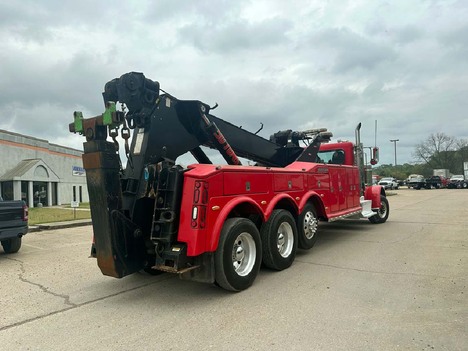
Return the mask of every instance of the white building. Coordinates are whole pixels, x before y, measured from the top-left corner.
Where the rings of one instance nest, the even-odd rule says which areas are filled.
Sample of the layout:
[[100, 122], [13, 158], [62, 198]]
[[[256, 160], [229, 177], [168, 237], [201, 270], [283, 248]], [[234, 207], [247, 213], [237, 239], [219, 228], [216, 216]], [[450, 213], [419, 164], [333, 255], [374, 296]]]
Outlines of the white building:
[[4, 200], [24, 200], [29, 207], [58, 205], [72, 203], [70, 201], [89, 202], [85, 173], [82, 162], [82, 151], [49, 143], [47, 140], [40, 139], [3, 130], [0, 130], [0, 194]]

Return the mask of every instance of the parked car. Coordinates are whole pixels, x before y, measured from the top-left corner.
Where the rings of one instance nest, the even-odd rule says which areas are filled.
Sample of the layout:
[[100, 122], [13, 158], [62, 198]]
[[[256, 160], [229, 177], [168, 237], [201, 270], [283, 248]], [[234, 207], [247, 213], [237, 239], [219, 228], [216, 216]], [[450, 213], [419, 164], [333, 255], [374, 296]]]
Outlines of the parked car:
[[428, 189], [433, 188], [440, 189], [438, 188], [443, 188], [447, 187], [448, 181], [445, 177], [435, 175], [437, 176], [432, 176], [428, 178], [425, 179], [426, 183], [425, 187]]
[[20, 200], [16, 201], [4, 201], [0, 195], [0, 241], [5, 253], [15, 253], [20, 249], [22, 238], [28, 231], [28, 208], [25, 202]]
[[464, 175], [452, 175], [449, 180], [449, 181], [447, 185], [448, 188], [459, 188], [457, 189], [464, 188], [468, 188], [468, 184], [466, 180], [465, 179]]
[[378, 183], [378, 185], [380, 185], [384, 187], [384, 189], [397, 189], [399, 188], [399, 184], [397, 180], [395, 178], [389, 177], [384, 177], [386, 178], [382, 178]]

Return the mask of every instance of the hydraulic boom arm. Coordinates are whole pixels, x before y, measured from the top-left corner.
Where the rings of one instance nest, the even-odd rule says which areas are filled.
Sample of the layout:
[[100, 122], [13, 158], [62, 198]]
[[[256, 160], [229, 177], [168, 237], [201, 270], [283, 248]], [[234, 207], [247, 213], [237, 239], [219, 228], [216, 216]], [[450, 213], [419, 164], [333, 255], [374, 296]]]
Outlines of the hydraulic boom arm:
[[[276, 133], [268, 140], [234, 125], [210, 114], [210, 106], [197, 100], [180, 100], [168, 94], [160, 94], [159, 83], [146, 78], [142, 73], [130, 72], [107, 83], [103, 94], [106, 110], [102, 115], [87, 119], [83, 119], [81, 112], [74, 112], [74, 122], [69, 125], [69, 131], [85, 135], [83, 163], [86, 170], [93, 222], [98, 263], [104, 274], [121, 277], [154, 263], [148, 261], [148, 254], [154, 253], [154, 249], [147, 244], [149, 236], [162, 247], [169, 242], [173, 241], [177, 231], [177, 221], [176, 208], [182, 195], [182, 170], [174, 166], [176, 158], [190, 151], [199, 163], [212, 163], [200, 146], [206, 146], [218, 150], [229, 165], [241, 165], [239, 157], [250, 159], [263, 166], [284, 167], [296, 160], [314, 162], [320, 143], [329, 140], [332, 134], [323, 129], [295, 132], [289, 130]], [[123, 170], [116, 148], [115, 138], [120, 127], [128, 159], [127, 166]], [[148, 196], [148, 186], [149, 181], [158, 182], [159, 192], [166, 192], [161, 206], [153, 199]], [[155, 223], [146, 219], [164, 217], [164, 232], [157, 232]], [[118, 102], [125, 104], [128, 112], [118, 111], [114, 105]], [[305, 148], [298, 146], [301, 140], [309, 144]], [[130, 129], [134, 130], [132, 140], [129, 145]], [[106, 141], [108, 134], [114, 139], [114, 143]]]

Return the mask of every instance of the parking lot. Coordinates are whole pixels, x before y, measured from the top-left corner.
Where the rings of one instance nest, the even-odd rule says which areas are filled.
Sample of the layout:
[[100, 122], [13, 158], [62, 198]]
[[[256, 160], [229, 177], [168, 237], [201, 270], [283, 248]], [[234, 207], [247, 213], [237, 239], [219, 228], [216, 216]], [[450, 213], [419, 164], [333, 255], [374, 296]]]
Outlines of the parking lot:
[[229, 293], [215, 286], [179, 280], [176, 276], [167, 274], [152, 276], [137, 274], [119, 280], [101, 275], [94, 259], [88, 258], [92, 233], [90, 226], [32, 233], [25, 237], [20, 252], [13, 255], [0, 254], [0, 350], [278, 350], [468, 350], [468, 190], [448, 189], [418, 190], [402, 188], [389, 192], [390, 216], [387, 224], [373, 225], [366, 220], [323, 223], [320, 227], [320, 238], [311, 251], [300, 251], [292, 267], [280, 273], [262, 269], [252, 288], [240, 293]]

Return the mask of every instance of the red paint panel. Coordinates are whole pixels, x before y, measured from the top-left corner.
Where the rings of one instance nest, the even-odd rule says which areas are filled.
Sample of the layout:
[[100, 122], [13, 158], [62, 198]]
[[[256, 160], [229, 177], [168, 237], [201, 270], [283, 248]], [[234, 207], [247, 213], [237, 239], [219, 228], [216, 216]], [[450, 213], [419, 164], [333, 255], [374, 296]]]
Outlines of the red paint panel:
[[281, 173], [277, 173], [273, 175], [274, 183], [273, 190], [276, 192], [285, 191], [304, 190], [304, 176], [305, 175], [301, 174]]
[[318, 174], [308, 175], [308, 188], [312, 190], [316, 190], [329, 191], [330, 185], [330, 180], [328, 172], [325, 174]]
[[271, 188], [271, 174], [266, 173], [248, 172], [224, 172], [224, 195], [235, 195], [246, 194], [265, 193], [269, 192]]

